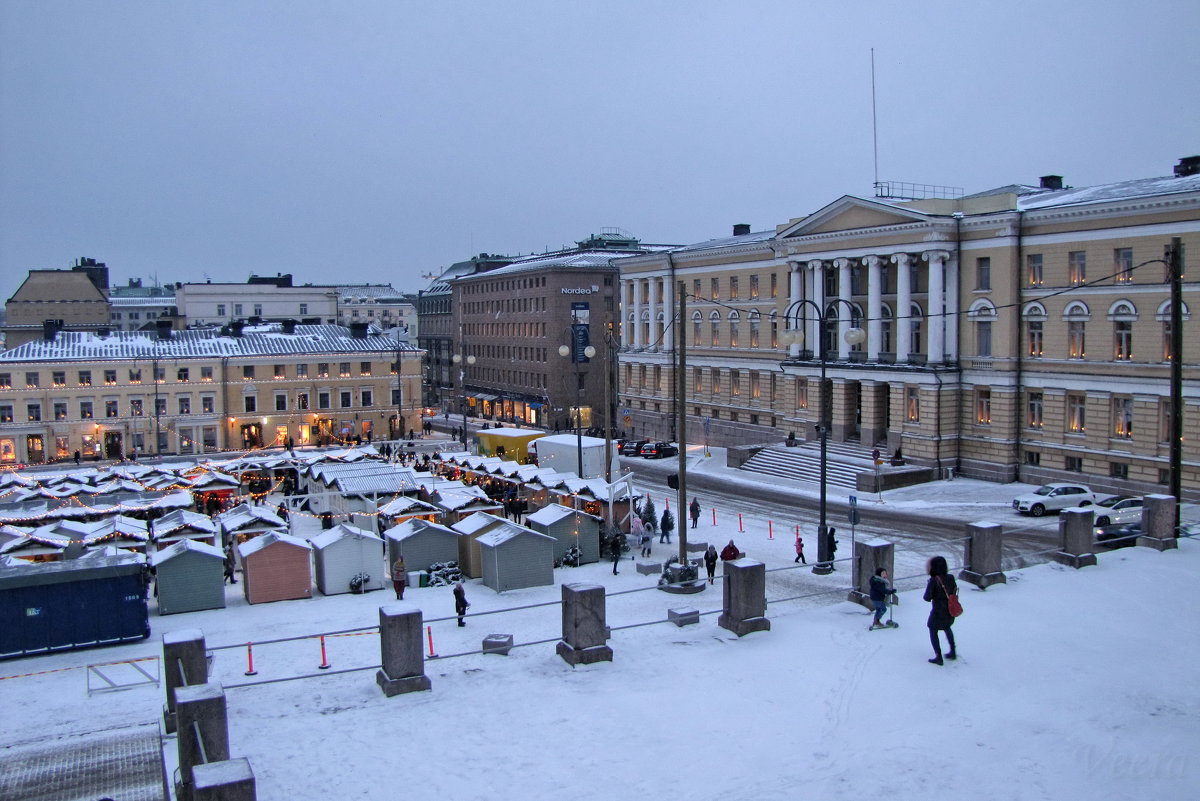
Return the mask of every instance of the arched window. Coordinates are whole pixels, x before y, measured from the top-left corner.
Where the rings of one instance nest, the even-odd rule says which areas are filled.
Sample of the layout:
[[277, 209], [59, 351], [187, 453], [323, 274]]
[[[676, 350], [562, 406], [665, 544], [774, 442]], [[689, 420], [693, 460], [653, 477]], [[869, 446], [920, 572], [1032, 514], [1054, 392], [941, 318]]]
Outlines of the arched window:
[[1124, 361], [1132, 360], [1132, 343], [1133, 325], [1138, 318], [1136, 308], [1130, 301], [1122, 299], [1113, 303], [1108, 310], [1108, 318], [1113, 324], [1113, 360]]
[[779, 349], [778, 320], [778, 314], [776, 310], [772, 310], [769, 316], [770, 338], [770, 348], [775, 349]]
[[918, 354], [923, 352], [922, 343], [922, 323], [924, 316], [923, 311], [918, 304], [912, 303], [910, 311], [910, 353]]
[[1044, 327], [1047, 316], [1045, 307], [1041, 303], [1035, 302], [1026, 305], [1023, 311], [1023, 315], [1026, 335], [1026, 355], [1030, 358], [1041, 358], [1044, 354]]
[[752, 310], [749, 314], [750, 336], [749, 347], [755, 349], [760, 347], [760, 326], [761, 316], [758, 310]]
[[989, 300], [979, 299], [972, 304], [968, 311], [968, 316], [973, 322], [975, 333], [976, 356], [983, 358], [992, 357], [992, 328], [996, 315], [996, 308]]
[[1087, 306], [1081, 301], [1072, 301], [1064, 310], [1063, 317], [1067, 324], [1068, 358], [1081, 360], [1086, 358], [1086, 325], [1090, 317], [1090, 312]]
[[701, 343], [702, 325], [702, 316], [700, 312], [697, 311], [692, 313], [692, 342], [691, 344], [698, 347]]
[[735, 311], [731, 311], [728, 316], [730, 336], [729, 339], [729, 345], [732, 349], [739, 346], [740, 312]]
[[894, 325], [892, 310], [890, 304], [883, 304], [881, 308], [881, 319], [880, 323], [881, 341], [881, 352], [894, 354], [895, 350], [892, 341]]
[[713, 311], [710, 315], [710, 347], [720, 347], [720, 331], [721, 317], [719, 312]]
[[[1158, 306], [1155, 317], [1162, 325], [1163, 338], [1162, 361], [1170, 362], [1173, 358], [1173, 353], [1171, 329], [1171, 303], [1169, 299], [1164, 301]], [[1186, 321], [1190, 320], [1190, 311], [1187, 305], [1182, 304], [1182, 319]]]

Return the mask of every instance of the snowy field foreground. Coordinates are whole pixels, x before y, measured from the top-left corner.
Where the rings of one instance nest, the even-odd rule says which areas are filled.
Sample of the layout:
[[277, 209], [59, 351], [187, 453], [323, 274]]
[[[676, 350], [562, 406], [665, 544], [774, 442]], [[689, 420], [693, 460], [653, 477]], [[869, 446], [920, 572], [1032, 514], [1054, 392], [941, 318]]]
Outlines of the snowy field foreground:
[[[306, 672], [320, 677], [244, 688], [244, 649], [218, 650], [213, 673], [228, 689], [232, 751], [252, 762], [261, 801], [308, 799], [623, 799], [681, 795], [691, 799], [833, 799], [963, 797], [979, 799], [1194, 799], [1200, 767], [1192, 758], [1200, 719], [1200, 691], [1190, 676], [1200, 654], [1195, 631], [1200, 595], [1194, 591], [1200, 544], [1188, 541], [1166, 554], [1137, 547], [1100, 555], [1100, 565], [1076, 571], [1049, 564], [1009, 574], [1009, 584], [980, 592], [963, 585], [964, 616], [955, 626], [961, 658], [943, 667], [932, 666], [920, 592], [902, 593], [897, 630], [867, 631], [869, 613], [847, 602], [771, 604], [772, 630], [738, 639], [706, 614], [700, 624], [680, 629], [664, 623], [614, 631], [614, 661], [572, 669], [555, 655], [553, 643], [517, 648], [509, 656], [449, 655], [476, 648], [488, 632], [514, 632], [519, 642], [557, 635], [558, 607], [471, 618], [462, 630], [449, 621], [432, 623], [440, 658], [426, 661], [432, 691], [384, 698], [371, 671], [333, 673], [378, 661], [377, 635], [329, 638], [331, 676], [315, 670], [320, 655], [315, 641], [254, 648], [260, 679]], [[87, 697], [82, 664], [157, 654], [163, 631], [191, 627], [203, 629], [209, 646], [370, 625], [392, 594], [379, 592], [152, 618], [156, 633], [144, 644], [0, 663], [0, 676], [58, 669], [56, 673], [1, 680], [0, 756], [19, 752], [21, 742], [160, 720], [162, 692], [151, 687]], [[719, 586], [684, 600], [653, 591], [611, 597], [610, 622], [617, 626], [664, 617], [666, 607], [690, 603], [705, 611], [720, 607]], [[471, 582], [472, 613], [558, 598], [557, 586], [497, 595]], [[425, 588], [408, 593], [429, 620], [450, 610], [449, 588]], [[614, 590], [646, 585], [626, 561]], [[593, 566], [580, 576], [595, 581], [605, 567]]]

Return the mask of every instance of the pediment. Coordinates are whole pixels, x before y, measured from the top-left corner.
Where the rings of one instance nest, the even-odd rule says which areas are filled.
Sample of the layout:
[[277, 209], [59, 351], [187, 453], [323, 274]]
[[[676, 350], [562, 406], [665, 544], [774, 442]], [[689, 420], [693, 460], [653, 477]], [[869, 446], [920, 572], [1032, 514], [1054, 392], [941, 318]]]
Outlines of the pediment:
[[912, 209], [902, 208], [889, 204], [851, 196], [843, 197], [808, 216], [787, 224], [776, 233], [776, 240], [808, 235], [867, 229], [926, 222], [930, 219], [929, 215]]

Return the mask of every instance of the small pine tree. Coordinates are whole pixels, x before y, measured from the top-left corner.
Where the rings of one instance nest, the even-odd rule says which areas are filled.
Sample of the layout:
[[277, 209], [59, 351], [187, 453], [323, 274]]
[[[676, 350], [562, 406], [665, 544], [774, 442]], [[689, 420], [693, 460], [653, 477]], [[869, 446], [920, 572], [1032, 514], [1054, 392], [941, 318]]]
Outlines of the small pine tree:
[[645, 501], [642, 505], [640, 517], [645, 527], [649, 530], [654, 530], [657, 526], [658, 521], [656, 509], [653, 500], [648, 494]]

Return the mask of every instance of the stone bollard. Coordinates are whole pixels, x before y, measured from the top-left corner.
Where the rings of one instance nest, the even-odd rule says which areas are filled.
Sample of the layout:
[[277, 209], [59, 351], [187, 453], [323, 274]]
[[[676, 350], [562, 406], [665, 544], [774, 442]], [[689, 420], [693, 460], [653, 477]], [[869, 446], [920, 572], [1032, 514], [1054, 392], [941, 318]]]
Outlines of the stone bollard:
[[192, 801], [256, 801], [256, 790], [255, 779], [248, 760], [243, 757], [229, 760], [194, 766], [193, 771], [194, 780]]
[[[163, 715], [166, 733], [174, 733], [176, 729], [176, 690], [181, 687], [208, 682], [207, 669], [206, 647], [203, 633], [197, 629], [186, 629], [163, 634], [163, 668], [166, 690], [166, 702]], [[181, 675], [180, 664], [187, 675]]]
[[1076, 568], [1097, 564], [1094, 552], [1094, 536], [1093, 529], [1094, 513], [1089, 507], [1080, 509], [1066, 509], [1060, 513], [1059, 528], [1060, 548], [1052, 557], [1056, 562]]
[[567, 662], [573, 666], [604, 661], [612, 661], [613, 651], [606, 643], [606, 599], [604, 587], [599, 585], [574, 583], [562, 585], [562, 640], [556, 645], [556, 652]]
[[1001, 570], [1003, 536], [1001, 524], [982, 521], [968, 524], [968, 538], [965, 549], [964, 569], [958, 574], [960, 579], [983, 589], [994, 584], [1006, 583], [1006, 576]]
[[193, 768], [198, 765], [229, 760], [228, 722], [225, 693], [218, 682], [179, 687], [176, 691], [177, 744], [178, 752], [179, 776], [176, 786], [176, 795], [179, 801], [192, 801], [194, 785]]
[[770, 631], [770, 622], [765, 616], [766, 605], [765, 586], [765, 564], [757, 560], [743, 558], [725, 562], [723, 570], [723, 610], [718, 619], [719, 626], [733, 632], [740, 637], [754, 631]]
[[1177, 548], [1178, 544], [1175, 531], [1176, 509], [1176, 500], [1174, 496], [1159, 494], [1145, 495], [1142, 516], [1142, 535], [1137, 538], [1136, 545], [1150, 547], [1160, 551]]
[[888, 582], [891, 587], [891, 576], [893, 572], [895, 547], [893, 543], [879, 539], [855, 542], [854, 564], [852, 574], [854, 578], [854, 588], [849, 592], [847, 600], [861, 605], [873, 611], [874, 605], [870, 598], [870, 580], [875, 574], [876, 569], [883, 568], [887, 570], [889, 577]]
[[376, 675], [377, 683], [388, 698], [398, 694], [431, 689], [430, 679], [424, 674], [424, 657], [422, 647], [422, 611], [411, 604], [399, 602], [379, 607], [381, 658], [381, 668]]

